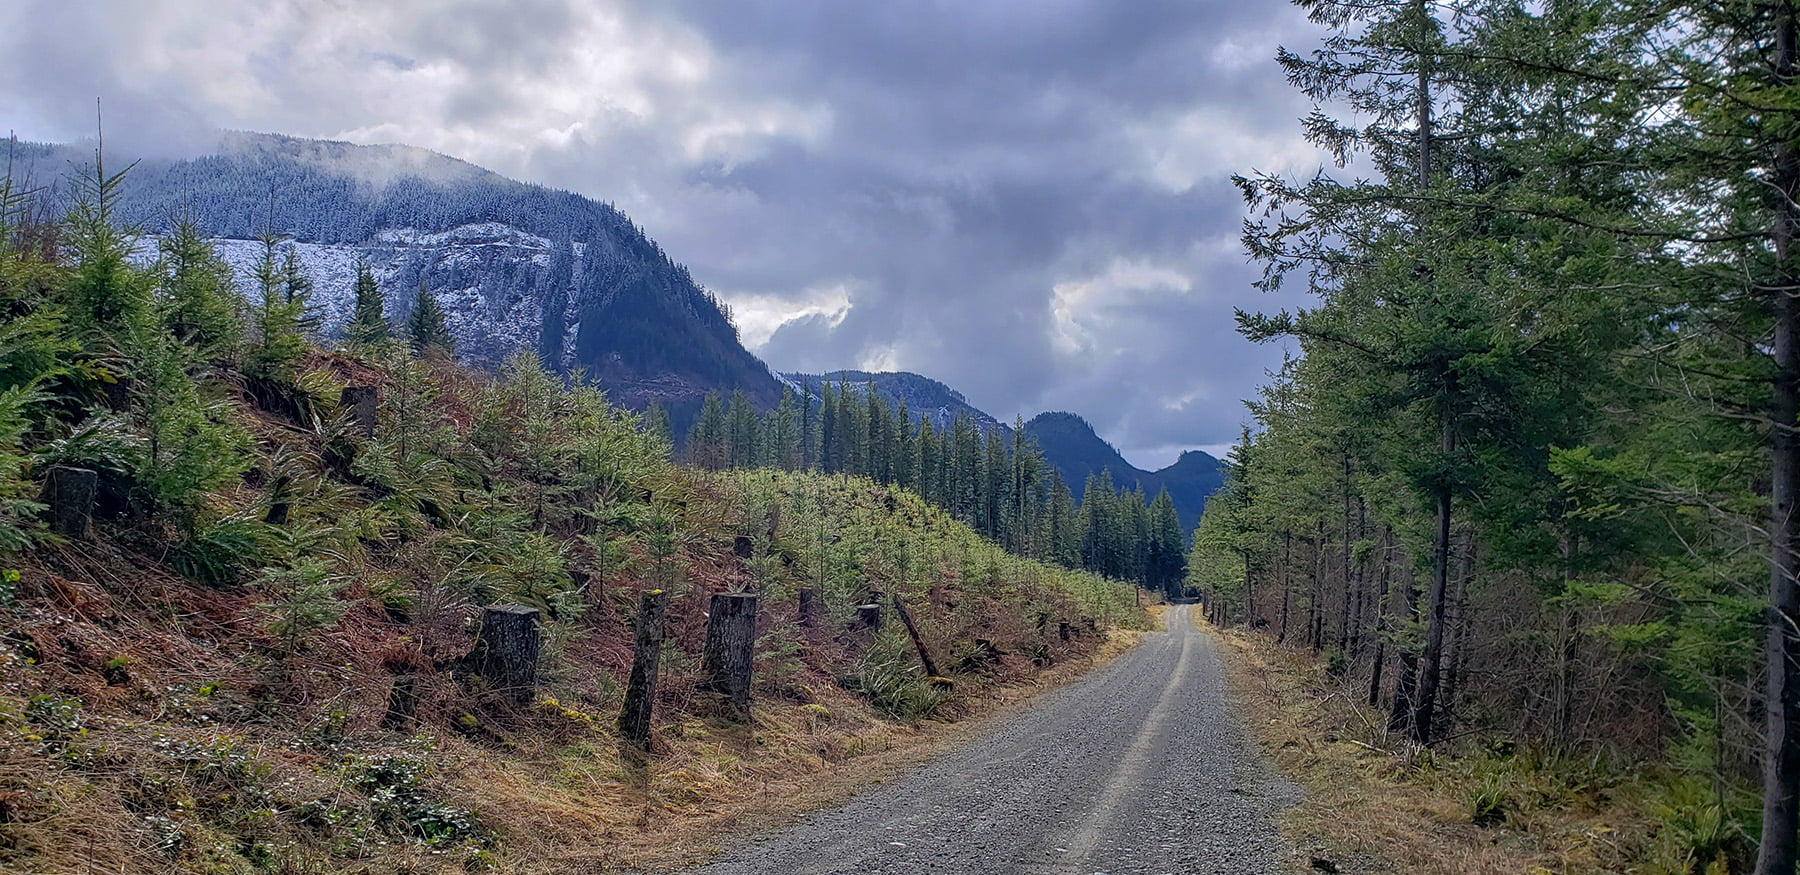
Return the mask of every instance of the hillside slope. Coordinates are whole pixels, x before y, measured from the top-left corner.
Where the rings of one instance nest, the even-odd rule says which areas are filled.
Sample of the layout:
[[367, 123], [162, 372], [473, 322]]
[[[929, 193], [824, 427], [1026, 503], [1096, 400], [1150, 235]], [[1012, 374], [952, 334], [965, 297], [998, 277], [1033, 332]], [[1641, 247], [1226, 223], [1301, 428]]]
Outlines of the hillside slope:
[[[228, 390], [231, 420], [252, 438], [245, 474], [212, 493], [191, 534], [156, 510], [96, 521], [92, 536], [9, 555], [0, 660], [0, 868], [9, 871], [345, 872], [452, 871], [554, 872], [666, 860], [671, 834], [729, 828], [730, 819], [769, 808], [758, 794], [797, 794], [816, 773], [915, 736], [911, 721], [975, 710], [984, 690], [1017, 682], [1095, 648], [1105, 626], [1142, 623], [1129, 586], [1012, 557], [912, 494], [852, 478], [751, 471], [706, 476], [670, 466], [658, 440], [638, 432], [634, 418], [517, 363], [494, 381], [445, 362], [368, 361], [312, 354], [302, 372], [319, 424], [310, 427]], [[762, 594], [750, 726], [731, 725], [699, 681], [709, 595], [740, 588]], [[632, 618], [642, 589], [670, 593], [651, 765], [637, 769], [619, 754], [615, 725], [631, 660]], [[492, 603], [536, 608], [543, 640], [535, 693], [521, 702], [485, 683], [472, 623]], [[930, 682], [903, 624], [859, 625], [858, 605], [903, 603], [944, 681]], [[379, 391], [375, 433], [362, 437], [353, 412], [326, 399], [347, 383]]]
[[[130, 171], [118, 205], [119, 217], [151, 233], [166, 230], [175, 216], [189, 214], [220, 242], [228, 261], [245, 269], [262, 255], [255, 238], [269, 230], [293, 237], [296, 253], [315, 283], [316, 316], [327, 337], [335, 336], [350, 313], [355, 264], [367, 261], [384, 290], [391, 318], [404, 319], [421, 279], [441, 298], [463, 360], [490, 370], [521, 349], [537, 352], [558, 371], [582, 370], [624, 405], [638, 410], [654, 399], [680, 412], [695, 408], [705, 392], [743, 390], [765, 407], [777, 399], [780, 386], [765, 366], [742, 346], [722, 306], [620, 211], [576, 194], [521, 183], [458, 160], [411, 146], [371, 146], [250, 133], [221, 134], [213, 153], [189, 159], [146, 158]], [[15, 173], [41, 182], [93, 161], [91, 146], [20, 144], [16, 147]], [[109, 156], [109, 166], [121, 166], [130, 156]]]

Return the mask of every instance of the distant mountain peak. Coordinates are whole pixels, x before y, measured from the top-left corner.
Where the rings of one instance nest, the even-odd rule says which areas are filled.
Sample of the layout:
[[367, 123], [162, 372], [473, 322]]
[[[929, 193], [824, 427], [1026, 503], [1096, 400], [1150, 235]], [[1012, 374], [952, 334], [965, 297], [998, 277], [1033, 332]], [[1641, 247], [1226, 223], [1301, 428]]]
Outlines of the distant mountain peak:
[[1223, 483], [1223, 465], [1204, 451], [1192, 450], [1184, 451], [1174, 464], [1156, 471], [1145, 471], [1132, 465], [1080, 415], [1062, 411], [1051, 411], [1034, 416], [1023, 428], [1038, 446], [1044, 458], [1054, 466], [1072, 491], [1078, 496], [1088, 477], [1106, 470], [1118, 489], [1141, 488], [1147, 497], [1168, 490], [1185, 529], [1191, 531], [1204, 508], [1206, 498]]
[[871, 372], [844, 368], [820, 374], [789, 373], [782, 375], [787, 381], [803, 386], [810, 384], [816, 394], [826, 383], [835, 386], [846, 384], [859, 391], [872, 384], [880, 394], [895, 402], [904, 401], [915, 420], [930, 419], [935, 429], [942, 429], [950, 425], [959, 414], [965, 416], [983, 432], [993, 429], [1005, 429], [1006, 425], [984, 411], [970, 405], [962, 393], [935, 379], [911, 372]]

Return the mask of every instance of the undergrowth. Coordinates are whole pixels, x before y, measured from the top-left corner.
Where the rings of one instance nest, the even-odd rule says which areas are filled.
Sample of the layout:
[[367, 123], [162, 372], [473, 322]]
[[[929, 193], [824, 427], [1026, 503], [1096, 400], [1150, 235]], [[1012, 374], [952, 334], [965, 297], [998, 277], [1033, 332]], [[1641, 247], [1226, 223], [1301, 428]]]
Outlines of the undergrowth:
[[1366, 681], [1351, 682], [1334, 674], [1326, 660], [1306, 652], [1279, 647], [1263, 636], [1232, 630], [1214, 630], [1229, 643], [1231, 683], [1251, 727], [1278, 768], [1308, 790], [1305, 799], [1288, 814], [1284, 827], [1299, 850], [1295, 871], [1458, 873], [1636, 873], [1640, 875], [1723, 875], [1744, 871], [1752, 849], [1742, 821], [1748, 802], [1704, 781], [1663, 768], [1651, 769], [1607, 750], [1565, 751], [1507, 738], [1473, 735], [1429, 749], [1386, 731], [1385, 715], [1363, 704]]

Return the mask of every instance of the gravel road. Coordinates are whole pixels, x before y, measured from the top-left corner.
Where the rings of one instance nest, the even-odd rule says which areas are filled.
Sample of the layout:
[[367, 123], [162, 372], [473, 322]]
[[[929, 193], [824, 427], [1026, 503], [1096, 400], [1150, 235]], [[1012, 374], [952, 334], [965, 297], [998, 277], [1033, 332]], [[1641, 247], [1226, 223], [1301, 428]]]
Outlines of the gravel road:
[[811, 813], [793, 825], [751, 840], [697, 871], [719, 875], [788, 875], [792, 873], [1110, 873], [1279, 873], [1286, 850], [1271, 820], [1299, 791], [1263, 766], [1224, 697], [1219, 658], [1212, 640], [1191, 623], [1190, 606], [1178, 605], [1166, 613], [1167, 630], [1148, 635], [1141, 646], [1083, 680], [1041, 698], [975, 741], [833, 809]]

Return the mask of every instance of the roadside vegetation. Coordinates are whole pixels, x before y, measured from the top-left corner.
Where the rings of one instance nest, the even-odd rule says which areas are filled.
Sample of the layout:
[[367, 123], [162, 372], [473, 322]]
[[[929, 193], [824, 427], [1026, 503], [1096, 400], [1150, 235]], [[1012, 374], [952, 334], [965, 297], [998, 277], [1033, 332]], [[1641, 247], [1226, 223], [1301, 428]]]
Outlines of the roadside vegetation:
[[[1109, 629], [1146, 623], [1134, 586], [1014, 556], [906, 489], [846, 475], [758, 470], [707, 472], [671, 464], [668, 441], [591, 388], [518, 357], [493, 376], [457, 366], [430, 289], [394, 308], [363, 282], [348, 339], [332, 347], [309, 335], [311, 283], [279, 237], [268, 236], [250, 300], [191, 222], [154, 242], [157, 258], [112, 213], [124, 177], [97, 167], [76, 179], [67, 215], [47, 216], [37, 193], [6, 189], [0, 233], [0, 762], [0, 872], [281, 872], [534, 871], [673, 863], [705, 852], [719, 832], [791, 809], [934, 735], [933, 725], [979, 712], [1098, 650]], [[708, 598], [732, 590], [760, 595], [750, 720], [732, 720], [702, 681]], [[669, 598], [648, 759], [621, 753], [618, 727], [640, 593], [653, 588]], [[534, 609], [541, 646], [524, 700], [485, 681], [476, 636], [484, 606]]]

